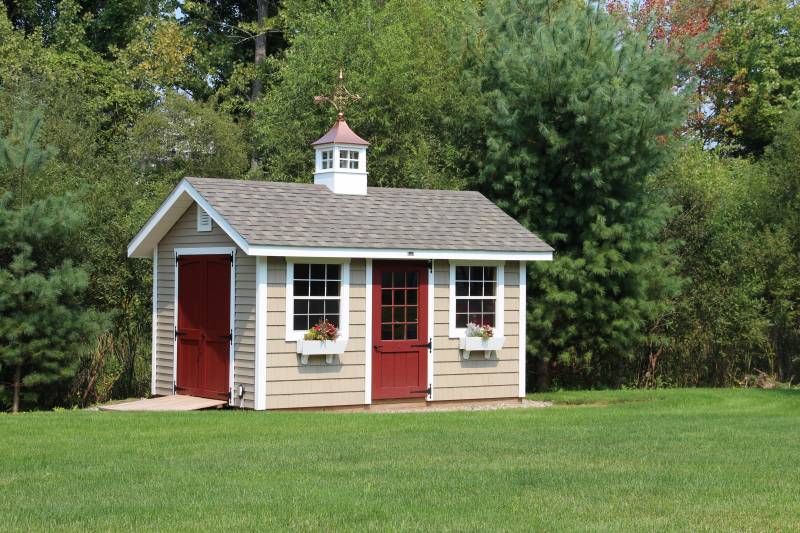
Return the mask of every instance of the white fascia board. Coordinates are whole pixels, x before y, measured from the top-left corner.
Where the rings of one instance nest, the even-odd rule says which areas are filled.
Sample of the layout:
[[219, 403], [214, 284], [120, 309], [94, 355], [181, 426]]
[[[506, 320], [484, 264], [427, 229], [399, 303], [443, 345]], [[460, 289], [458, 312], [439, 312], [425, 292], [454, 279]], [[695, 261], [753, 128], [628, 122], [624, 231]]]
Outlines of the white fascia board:
[[[128, 257], [149, 257], [152, 252], [152, 248], [174, 224], [189, 205], [187, 200], [191, 199], [207, 212], [212, 219], [234, 242], [246, 255], [250, 255], [248, 250], [249, 246], [245, 239], [235, 230], [225, 220], [186, 179], [183, 179], [129, 244], [127, 249]], [[175, 214], [172, 209], [178, 209], [181, 213]], [[151, 239], [156, 241], [148, 244]]]
[[553, 261], [553, 252], [502, 252], [480, 251], [434, 250], [382, 249], [298, 247], [286, 246], [250, 246], [246, 251], [247, 255], [260, 256], [321, 258], [354, 258], [377, 259], [414, 259], [482, 261]]

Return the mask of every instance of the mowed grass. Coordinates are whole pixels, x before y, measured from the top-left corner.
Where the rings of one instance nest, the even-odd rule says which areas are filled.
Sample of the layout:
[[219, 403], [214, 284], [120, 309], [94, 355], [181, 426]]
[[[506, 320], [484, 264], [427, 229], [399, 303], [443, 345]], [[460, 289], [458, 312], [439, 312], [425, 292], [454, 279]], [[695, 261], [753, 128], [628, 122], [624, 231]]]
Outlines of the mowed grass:
[[262, 413], [239, 411], [170, 413], [58, 412], [0, 416], [0, 530], [216, 530], [248, 531], [257, 529], [358, 530], [800, 530], [800, 391], [724, 390], [642, 391], [560, 393], [534, 397], [556, 400], [556, 408], [505, 411], [395, 414], [335, 413]]

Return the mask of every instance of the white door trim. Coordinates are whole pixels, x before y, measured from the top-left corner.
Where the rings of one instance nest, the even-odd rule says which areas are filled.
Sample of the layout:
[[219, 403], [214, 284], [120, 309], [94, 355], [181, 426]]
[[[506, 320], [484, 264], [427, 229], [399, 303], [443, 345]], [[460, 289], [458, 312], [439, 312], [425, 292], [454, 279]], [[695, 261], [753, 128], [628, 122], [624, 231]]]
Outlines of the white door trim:
[[366, 281], [365, 285], [366, 291], [366, 297], [365, 310], [366, 314], [365, 347], [365, 394], [364, 403], [368, 405], [372, 403], [372, 363], [373, 351], [372, 347], [373, 307], [373, 263], [372, 259], [366, 259]]

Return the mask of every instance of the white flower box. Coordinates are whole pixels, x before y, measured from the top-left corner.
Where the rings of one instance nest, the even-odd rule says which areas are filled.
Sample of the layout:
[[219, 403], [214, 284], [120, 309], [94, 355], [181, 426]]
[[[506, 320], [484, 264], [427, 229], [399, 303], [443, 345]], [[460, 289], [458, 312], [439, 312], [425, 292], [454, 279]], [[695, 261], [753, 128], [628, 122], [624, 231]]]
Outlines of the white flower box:
[[301, 364], [308, 364], [308, 357], [314, 355], [325, 355], [327, 364], [333, 363], [334, 355], [342, 354], [346, 349], [347, 343], [347, 339], [340, 338], [332, 341], [311, 340], [299, 339], [297, 342], [297, 353], [301, 355]]
[[481, 337], [472, 337], [467, 336], [459, 338], [459, 347], [462, 352], [462, 357], [465, 359], [469, 359], [471, 351], [483, 351], [485, 359], [490, 359], [493, 353], [502, 348], [504, 343], [504, 337], [490, 337], [485, 339]]

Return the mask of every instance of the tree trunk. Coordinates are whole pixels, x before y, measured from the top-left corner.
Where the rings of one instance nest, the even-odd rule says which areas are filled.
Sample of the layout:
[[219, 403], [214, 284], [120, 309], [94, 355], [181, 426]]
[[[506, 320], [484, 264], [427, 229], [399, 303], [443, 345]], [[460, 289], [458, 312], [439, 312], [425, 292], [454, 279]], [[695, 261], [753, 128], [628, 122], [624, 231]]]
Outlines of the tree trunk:
[[20, 400], [21, 378], [21, 363], [16, 366], [14, 377], [13, 388], [13, 392], [12, 413], [18, 413], [19, 411]]
[[549, 388], [549, 366], [546, 359], [540, 356], [536, 358], [536, 391], [539, 392], [547, 391]]
[[[255, 49], [254, 62], [257, 68], [263, 62], [266, 57], [267, 39], [266, 28], [262, 27], [268, 15], [268, 0], [257, 0], [257, 21], [259, 25], [259, 32], [255, 39]], [[259, 79], [257, 75], [253, 83], [251, 96], [252, 100], [256, 100], [263, 93], [263, 82]]]

